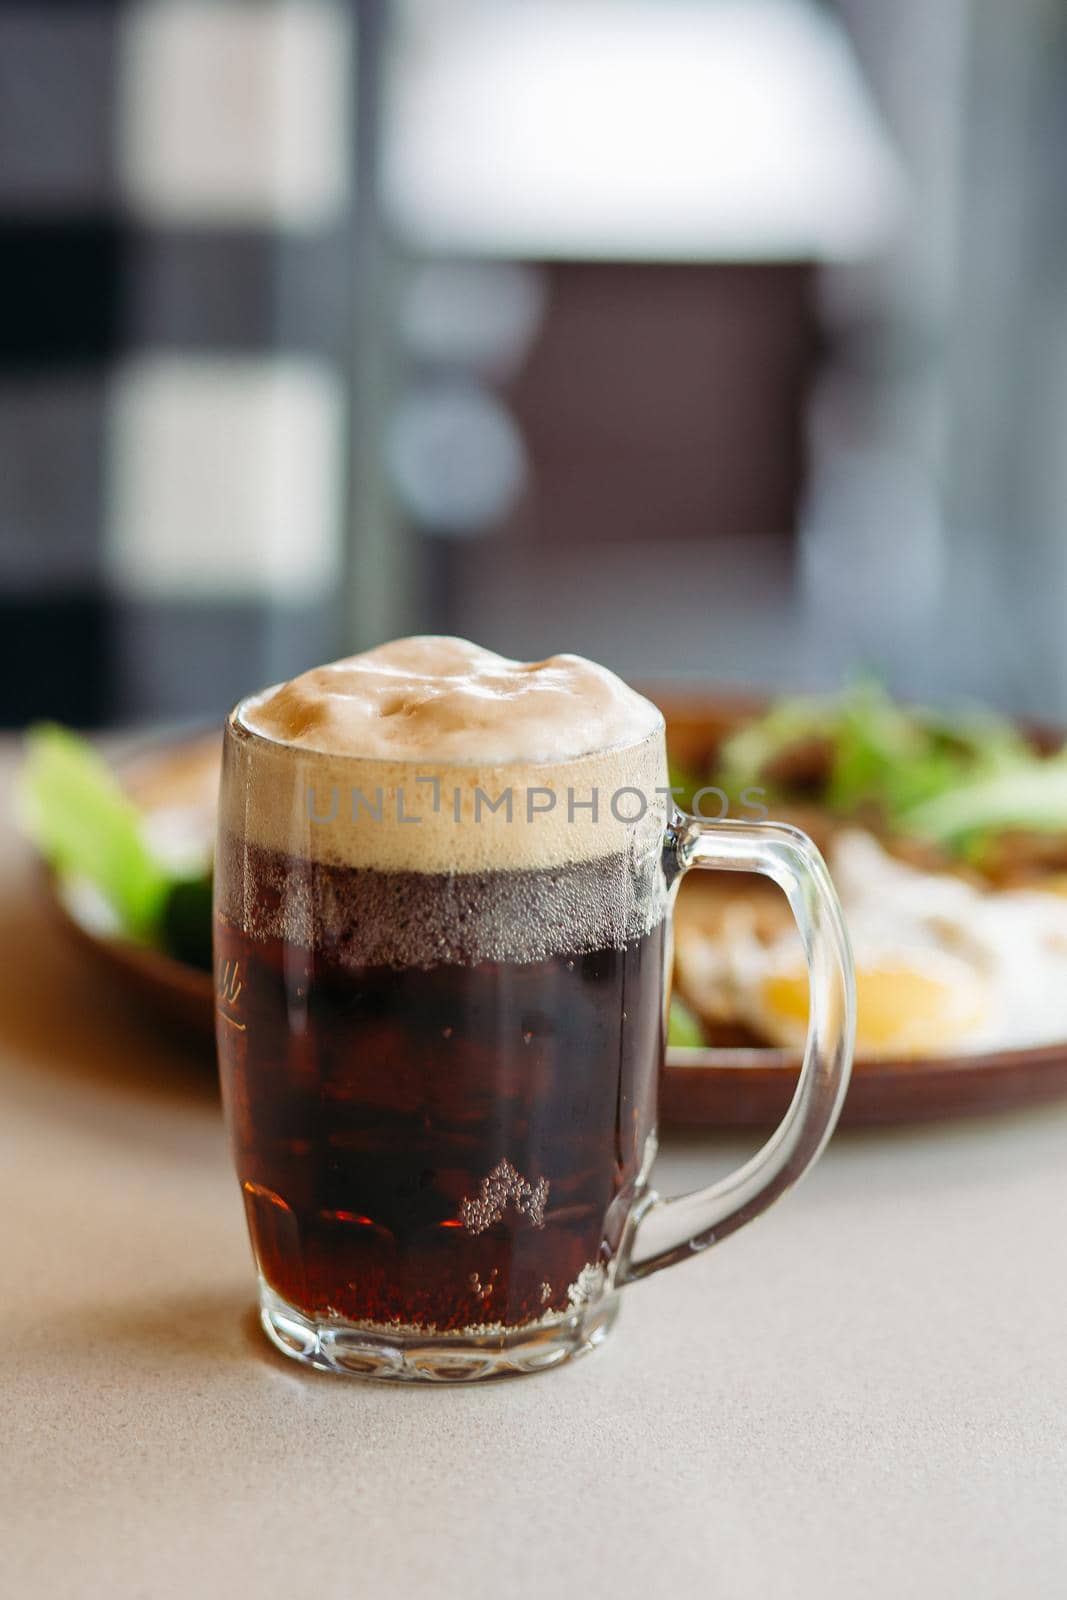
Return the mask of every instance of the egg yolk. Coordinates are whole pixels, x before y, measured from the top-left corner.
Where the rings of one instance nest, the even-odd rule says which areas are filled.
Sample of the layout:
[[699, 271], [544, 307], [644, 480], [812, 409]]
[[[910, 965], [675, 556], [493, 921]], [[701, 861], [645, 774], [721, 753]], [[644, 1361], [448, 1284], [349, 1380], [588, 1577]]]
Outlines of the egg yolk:
[[[856, 1051], [858, 1055], [921, 1054], [931, 1050], [942, 1050], [972, 1033], [986, 1019], [988, 1008], [978, 983], [954, 981], [910, 966], [888, 964], [856, 971], [857, 1012]], [[762, 983], [762, 999], [769, 1019], [791, 1031], [806, 1027], [808, 1016], [808, 984], [806, 975], [789, 973], [770, 976]]]

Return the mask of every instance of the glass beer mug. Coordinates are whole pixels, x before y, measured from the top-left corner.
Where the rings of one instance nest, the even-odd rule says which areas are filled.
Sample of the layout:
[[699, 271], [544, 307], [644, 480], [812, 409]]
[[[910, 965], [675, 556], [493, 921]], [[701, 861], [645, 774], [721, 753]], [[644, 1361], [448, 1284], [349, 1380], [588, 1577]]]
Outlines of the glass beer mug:
[[[216, 874], [217, 1031], [225, 1106], [259, 1275], [262, 1327], [281, 1351], [315, 1367], [378, 1378], [440, 1381], [539, 1371], [598, 1345], [613, 1325], [624, 1285], [706, 1249], [760, 1213], [814, 1162], [834, 1126], [849, 1077], [854, 1005], [850, 955], [839, 906], [820, 854], [802, 832], [772, 823], [708, 822], [681, 814], [671, 802], [661, 715], [604, 670], [569, 656], [527, 668], [452, 641], [402, 641], [243, 701], [226, 723]], [[810, 974], [810, 1022], [802, 1069], [790, 1109], [769, 1142], [732, 1176], [695, 1193], [662, 1200], [651, 1186], [671, 949], [670, 906], [682, 875], [699, 867], [765, 874], [785, 891], [804, 942]], [[585, 693], [591, 705], [576, 744], [573, 709]]]

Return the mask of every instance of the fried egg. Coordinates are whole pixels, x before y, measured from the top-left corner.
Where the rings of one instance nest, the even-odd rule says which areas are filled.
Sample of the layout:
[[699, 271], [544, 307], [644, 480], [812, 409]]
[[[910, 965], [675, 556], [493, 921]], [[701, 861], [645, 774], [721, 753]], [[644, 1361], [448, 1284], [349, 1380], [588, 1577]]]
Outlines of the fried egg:
[[[828, 862], [845, 911], [855, 955], [857, 996], [857, 1054], [864, 1056], [940, 1055], [1051, 1043], [1067, 1039], [1067, 899], [1035, 890], [999, 891], [980, 889], [960, 878], [924, 872], [893, 858], [868, 834], [852, 830], [838, 838]], [[799, 937], [791, 930], [765, 942], [745, 920], [743, 906], [735, 906], [723, 930], [720, 970], [736, 1016], [774, 1044], [795, 1048], [803, 1044], [808, 1018], [808, 981]]]

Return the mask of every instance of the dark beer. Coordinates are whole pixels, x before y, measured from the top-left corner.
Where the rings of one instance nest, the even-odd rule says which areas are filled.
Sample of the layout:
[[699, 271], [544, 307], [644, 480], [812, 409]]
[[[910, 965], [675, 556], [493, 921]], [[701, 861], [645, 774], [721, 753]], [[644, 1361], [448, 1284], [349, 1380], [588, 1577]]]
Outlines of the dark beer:
[[430, 873], [341, 866], [296, 857], [223, 832], [219, 845], [216, 969], [223, 1087], [254, 1251], [264, 1280], [280, 1299], [315, 1323], [338, 1318], [367, 1329], [482, 1335], [537, 1325], [567, 1314], [603, 1291], [652, 1152], [657, 1074], [662, 1054], [665, 900], [659, 865], [620, 855], [536, 870]]

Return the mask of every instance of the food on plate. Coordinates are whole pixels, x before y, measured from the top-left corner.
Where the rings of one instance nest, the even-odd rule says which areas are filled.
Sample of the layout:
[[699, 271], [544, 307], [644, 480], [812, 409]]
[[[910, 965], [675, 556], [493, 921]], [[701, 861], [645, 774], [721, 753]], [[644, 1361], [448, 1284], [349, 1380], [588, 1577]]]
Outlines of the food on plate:
[[994, 882], [1030, 881], [1067, 868], [1067, 746], [1048, 753], [1009, 720], [985, 708], [967, 708], [953, 713], [901, 706], [877, 683], [861, 678], [835, 696], [780, 699], [725, 739], [715, 753], [708, 778], [688, 772], [682, 780], [691, 792], [702, 782], [714, 783], [731, 797], [758, 786], [775, 817], [797, 808], [814, 815], [817, 832], [842, 820], [862, 823], [889, 841], [894, 850], [929, 866], [967, 867]]
[[[836, 695], [782, 698], [727, 732], [701, 758], [673, 768], [685, 805], [709, 785], [735, 802], [756, 790], [774, 817], [805, 827], [824, 851], [842, 899], [857, 955], [858, 1055], [937, 1055], [1067, 1039], [1067, 1006], [1056, 997], [1067, 988], [1067, 748], [1029, 738], [1010, 721], [982, 707], [950, 713], [900, 705], [879, 684], [861, 678]], [[784, 898], [754, 878], [713, 882], [698, 878], [684, 884], [676, 922], [676, 994], [700, 1022], [706, 1044], [797, 1047], [803, 1040], [808, 1005], [800, 949]]]
[[[953, 875], [931, 873], [894, 859], [870, 833], [847, 829], [830, 846], [829, 866], [843, 903], [857, 962], [857, 1053], [862, 1057], [930, 1056], [1053, 1043], [1067, 1037], [1067, 899], [1030, 889], [996, 890]], [[724, 1022], [739, 1024], [757, 1041], [794, 1049], [802, 1046], [807, 1023], [808, 986], [803, 951], [782, 897], [743, 893], [722, 895], [713, 913], [687, 914], [676, 942], [676, 980], [681, 998], [713, 1030]]]

